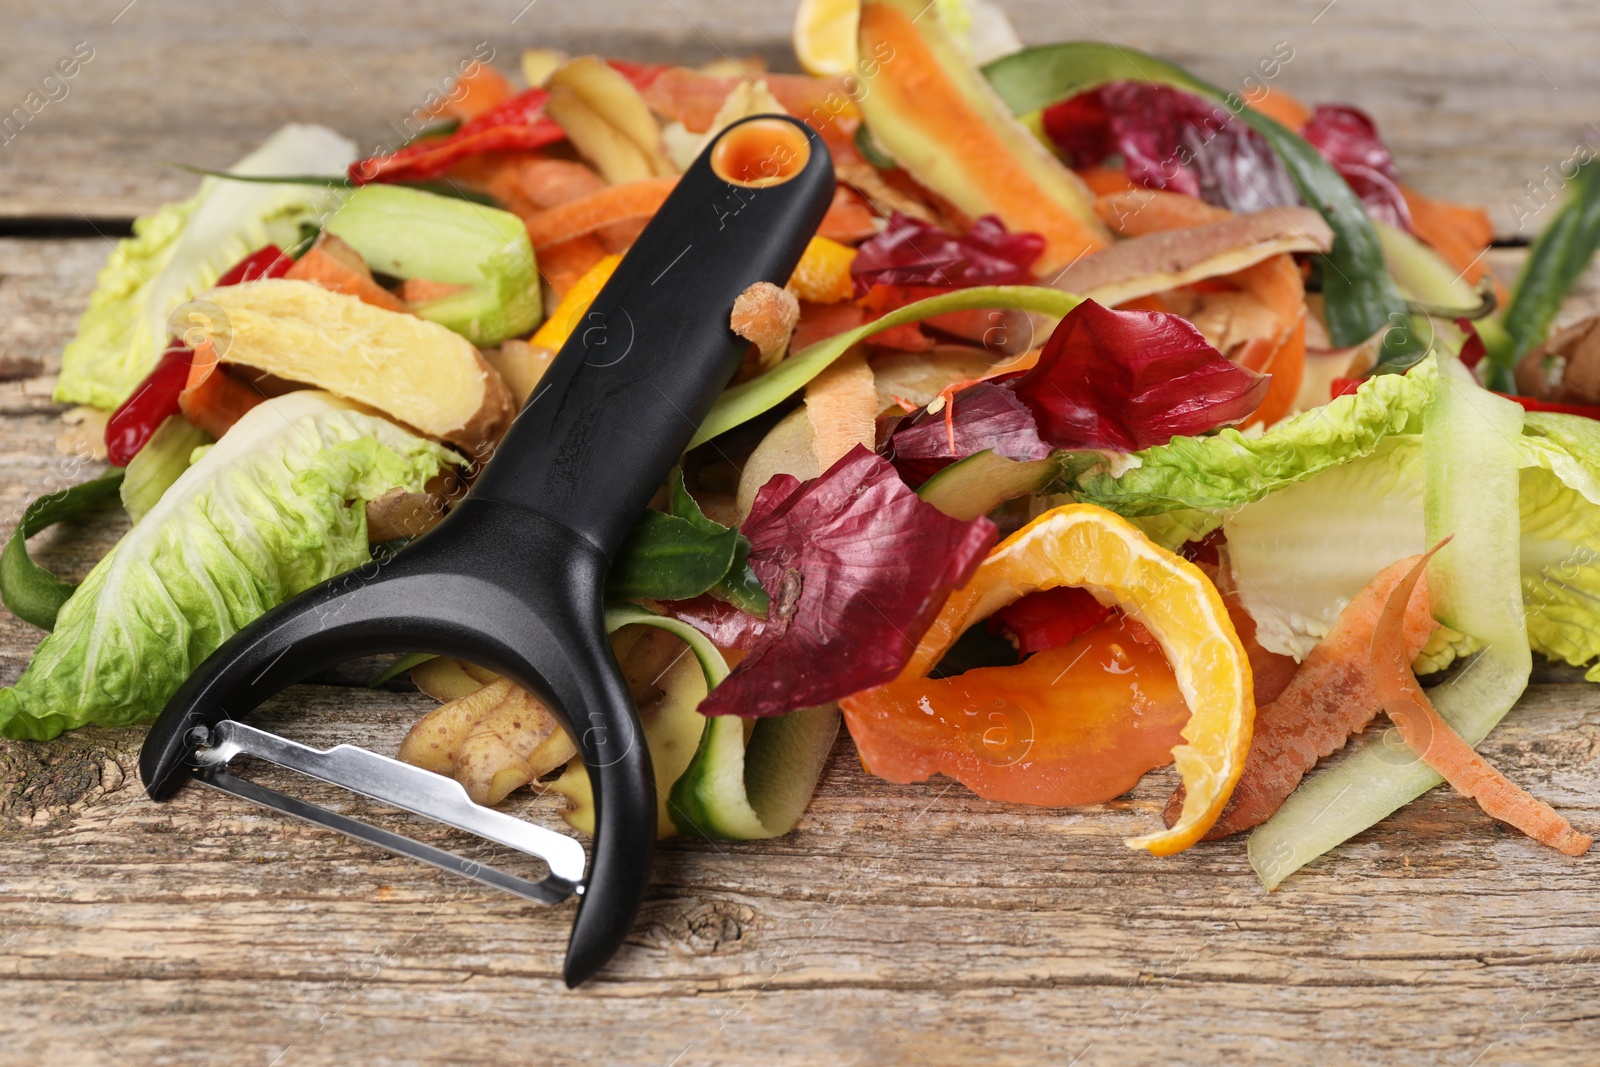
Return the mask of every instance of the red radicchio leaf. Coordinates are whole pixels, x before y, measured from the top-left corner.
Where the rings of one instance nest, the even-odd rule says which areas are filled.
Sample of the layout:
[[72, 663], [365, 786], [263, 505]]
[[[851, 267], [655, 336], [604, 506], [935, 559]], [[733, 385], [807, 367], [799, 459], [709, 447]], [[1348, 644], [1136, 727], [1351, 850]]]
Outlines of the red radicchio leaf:
[[1096, 164], [1120, 154], [1130, 182], [1192, 196], [1242, 214], [1298, 202], [1298, 194], [1280, 160], [1258, 133], [1233, 120], [1227, 109], [1171, 87], [1124, 81], [1110, 83], [1046, 108], [1041, 117], [1044, 131], [1079, 167]]
[[706, 594], [688, 600], [664, 602], [658, 605], [664, 613], [689, 624], [702, 632], [719, 648], [749, 649], [759, 642], [768, 627], [768, 621], [748, 613], [725, 601]]
[[996, 215], [986, 215], [975, 221], [965, 235], [955, 236], [933, 225], [895, 212], [883, 232], [860, 245], [851, 267], [855, 298], [864, 297], [874, 284], [891, 285], [934, 286], [944, 289], [989, 285], [1032, 283], [1033, 276], [1029, 268], [1044, 250], [1044, 237], [1032, 232], [1009, 233]]
[[1112, 609], [1101, 604], [1086, 588], [1062, 586], [1026, 595], [996, 613], [986, 621], [990, 633], [1008, 635], [1016, 642], [1019, 654], [1024, 656], [1064, 645], [1103, 622], [1110, 616]]
[[1410, 213], [1399, 187], [1399, 174], [1392, 155], [1380, 138], [1374, 122], [1366, 113], [1352, 106], [1323, 104], [1316, 107], [1312, 116], [1300, 132], [1338, 172], [1366, 206], [1371, 217], [1407, 230], [1411, 229]]
[[1131, 181], [1139, 181], [1134, 175], [1136, 144], [1127, 152], [1123, 151], [1112, 128], [1112, 116], [1102, 87], [1075, 95], [1044, 109], [1040, 117], [1041, 125], [1045, 133], [1073, 165], [1081, 167], [1096, 165], [1108, 157], [1123, 153]]
[[1168, 442], [1174, 436], [1198, 434], [1247, 417], [1261, 404], [1271, 378], [1227, 361], [1187, 319], [1161, 312], [1109, 310], [1087, 299], [1064, 318], [1046, 343], [1035, 366], [1007, 383], [1033, 412], [1043, 439], [1055, 447], [1136, 451]]
[[893, 679], [904, 666], [951, 590], [967, 582], [998, 536], [995, 525], [984, 517], [965, 522], [948, 517], [907, 488], [889, 463], [859, 445], [818, 478], [803, 484], [789, 475], [777, 475], [761, 489], [742, 531], [751, 541], [750, 563], [772, 598], [769, 617], [744, 660], [698, 707], [706, 715], [769, 716], [823, 704]]
[[1035, 417], [1014, 392], [1000, 385], [984, 381], [956, 393], [947, 400], [947, 408], [933, 414], [925, 410], [896, 429], [888, 445], [889, 453], [897, 468], [914, 484], [919, 484], [950, 463], [987, 449], [1014, 460], [1036, 460], [1046, 458], [1052, 449], [1040, 438]]

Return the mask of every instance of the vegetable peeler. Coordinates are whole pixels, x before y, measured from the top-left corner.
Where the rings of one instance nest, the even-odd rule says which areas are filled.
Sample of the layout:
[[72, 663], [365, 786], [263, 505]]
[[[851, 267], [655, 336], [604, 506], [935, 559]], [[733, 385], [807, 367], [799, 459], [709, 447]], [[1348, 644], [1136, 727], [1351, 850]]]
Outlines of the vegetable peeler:
[[[729, 126], [706, 147], [641, 234], [554, 360], [465, 498], [431, 531], [389, 558], [306, 591], [245, 626], [201, 665], [169, 702], [142, 746], [140, 769], [150, 798], [164, 801], [192, 779], [536, 901], [551, 903], [579, 895], [563, 971], [569, 987], [592, 976], [619, 948], [642, 903], [656, 836], [656, 788], [643, 730], [609, 645], [603, 619], [604, 584], [611, 560], [741, 362], [748, 345], [728, 325], [733, 302], [753, 282], [785, 284], [832, 200], [835, 176], [827, 148], [807, 126], [787, 116], [756, 116]], [[579, 841], [472, 802], [457, 782], [349, 744], [317, 751], [242, 722], [252, 710], [290, 684], [339, 662], [386, 652], [430, 653], [470, 660], [533, 692], [559, 715], [577, 744], [593, 785], [596, 820], [589, 862]], [[236, 777], [229, 762], [241, 754], [265, 760], [541, 858], [550, 872], [540, 881], [521, 878]]]

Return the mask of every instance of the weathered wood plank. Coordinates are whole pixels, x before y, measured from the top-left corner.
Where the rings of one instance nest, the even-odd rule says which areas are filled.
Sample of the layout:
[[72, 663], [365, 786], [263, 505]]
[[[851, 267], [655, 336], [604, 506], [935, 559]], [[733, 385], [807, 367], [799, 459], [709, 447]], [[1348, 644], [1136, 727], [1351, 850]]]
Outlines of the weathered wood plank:
[[[165, 806], [146, 801], [135, 774], [140, 731], [83, 731], [46, 745], [0, 743], [0, 1015], [9, 1030], [0, 1062], [293, 1064], [515, 1062], [713, 1063], [1218, 1062], [1589, 1064], [1600, 1029], [1591, 1006], [1600, 988], [1600, 894], [1588, 866], [1528, 843], [1456, 797], [1438, 791], [1301, 872], [1274, 895], [1260, 892], [1237, 840], [1159, 861], [1124, 849], [1121, 839], [1150, 827], [1172, 781], [1163, 771], [1115, 803], [1065, 813], [986, 803], [943, 781], [902, 787], [867, 778], [843, 738], [798, 832], [764, 844], [664, 842], [644, 915], [625, 952], [591, 986], [564, 992], [558, 970], [572, 906], [541, 910], [195, 787]], [[49, 379], [107, 249], [97, 240], [0, 242], [0, 357], [39, 363], [0, 391], [0, 515], [8, 516], [63, 473]], [[1600, 703], [1572, 671], [1545, 668], [1530, 695], [1483, 748], [1488, 757], [1589, 829], [1600, 819]], [[430, 702], [415, 694], [305, 685], [266, 711], [267, 727], [320, 746], [353, 739], [387, 753]], [[52, 564], [80, 574], [119, 531], [103, 519], [38, 537], [34, 547]], [[19, 674], [38, 634], [0, 612], [0, 685]], [[317, 802], [356, 808], [347, 795], [279, 773], [258, 776]], [[560, 827], [553, 800], [519, 796], [512, 810]], [[374, 812], [435, 842], [461, 847], [453, 834]], [[1570, 310], [1600, 306], [1593, 274]], [[1524, 253], [1502, 249], [1493, 258], [1509, 278]]]
[[[82, 40], [94, 53], [55, 101], [34, 97], [38, 111], [0, 147], [0, 216], [130, 217], [192, 190], [194, 178], [160, 166], [168, 160], [223, 167], [288, 120], [324, 121], [371, 145], [393, 140], [396, 128], [479, 42], [487, 43], [508, 70], [526, 45], [551, 45], [631, 57], [694, 61], [757, 52], [788, 66], [790, 5], [698, 0], [646, 5], [628, 0], [475, 0], [395, 9], [376, 0], [330, 6], [295, 0], [217, 8], [199, 0], [91, 0], [67, 6], [0, 0], [0, 118], [26, 103], [53, 66]], [[1586, 0], [1489, 0], [1442, 6], [1427, 0], [1300, 0], [1272, 5], [1233, 0], [1180, 9], [1158, 0], [1005, 0], [1025, 42], [1106, 38], [1175, 59], [1220, 84], [1235, 88], [1282, 41], [1294, 54], [1273, 83], [1308, 100], [1346, 100], [1371, 110], [1407, 172], [1426, 192], [1489, 205], [1503, 234], [1526, 236], [1509, 201], [1565, 159], [1580, 138], [1600, 149], [1590, 104], [1600, 90], [1600, 69], [1591, 60], [1600, 39], [1600, 13]]]
[[[651, 897], [627, 951], [590, 987], [574, 995], [559, 990], [559, 956], [571, 908], [536, 909], [197, 788], [160, 807], [143, 799], [132, 771], [138, 731], [87, 731], [54, 746], [6, 745], [7, 781], [23, 783], [5, 803], [0, 907], [7, 938], [2, 1004], [37, 1062], [70, 1033], [86, 1062], [108, 1061], [95, 1033], [136, 1062], [180, 1062], [237, 1035], [236, 1062], [265, 1062], [292, 1045], [292, 1062], [327, 1063], [359, 1051], [395, 1063], [457, 1063], [468, 1054], [513, 1060], [513, 1049], [563, 1062], [602, 1039], [610, 1062], [741, 1062], [759, 1047], [779, 1062], [967, 1062], [979, 1053], [1001, 1061], [1151, 1062], [1183, 1045], [1185, 1062], [1288, 1057], [1291, 1062], [1469, 1062], [1584, 1062], [1597, 1027], [1585, 1004], [1599, 988], [1593, 881], [1586, 868], [1496, 827], [1460, 798], [1435, 794], [1315, 865], [1274, 895], [1259, 891], [1235, 841], [1159, 861], [1124, 850], [1119, 839], [1150, 826], [1172, 778], [1156, 774], [1118, 803], [1064, 813], [984, 803], [942, 783], [899, 787], [866, 778], [842, 741], [811, 811], [794, 836], [763, 845], [665, 843]], [[1600, 711], [1584, 685], [1542, 686], [1484, 747], [1487, 756], [1585, 823], [1600, 810]], [[421, 698], [302, 686], [264, 715], [267, 726], [319, 745], [353, 737], [388, 751], [423, 705]], [[335, 789], [294, 785], [309, 800], [351, 806]], [[550, 806], [528, 798], [515, 809], [550, 822]]]

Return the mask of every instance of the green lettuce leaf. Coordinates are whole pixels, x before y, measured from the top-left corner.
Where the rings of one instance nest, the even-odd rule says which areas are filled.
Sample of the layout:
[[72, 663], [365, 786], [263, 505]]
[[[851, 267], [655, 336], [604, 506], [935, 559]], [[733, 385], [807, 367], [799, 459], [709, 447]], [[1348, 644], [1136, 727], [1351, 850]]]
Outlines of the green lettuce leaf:
[[1168, 444], [1134, 454], [1136, 465], [1119, 474], [1102, 463], [1094, 463], [1077, 475], [1072, 496], [1129, 517], [1153, 515], [1184, 509], [1222, 511], [1250, 503], [1329, 468], [1372, 454], [1389, 435], [1420, 433], [1421, 414], [1433, 396], [1438, 371], [1430, 357], [1407, 373], [1373, 376], [1352, 394], [1278, 424], [1267, 432], [1252, 436], [1229, 428], [1207, 437], [1176, 437]]
[[189, 422], [181, 414], [167, 417], [129, 462], [120, 490], [121, 499], [125, 510], [134, 523], [139, 522], [192, 463], [195, 451], [210, 440], [209, 436]]
[[[1522, 586], [1530, 646], [1542, 654], [1578, 667], [1600, 657], [1600, 422], [1577, 416], [1531, 412], [1525, 416], [1523, 447], [1527, 466], [1521, 472], [1520, 494]], [[1600, 663], [1585, 674], [1589, 681], [1600, 681]]]
[[1256, 622], [1258, 642], [1271, 651], [1303, 659], [1328, 631], [1344, 606], [1382, 569], [1394, 561], [1426, 550], [1423, 505], [1425, 471], [1420, 436], [1403, 433], [1383, 439], [1370, 454], [1326, 470], [1228, 514], [1223, 520], [1227, 558], [1241, 604]]
[[[190, 200], [168, 205], [134, 223], [134, 237], [121, 241], [102, 270], [75, 339], [64, 348], [55, 400], [107, 409], [116, 407], [146, 375], [166, 347], [171, 331], [168, 320], [174, 309], [213, 284], [228, 267], [267, 243], [287, 248], [298, 241], [302, 221], [316, 220], [337, 205], [341, 189], [301, 184], [239, 182], [207, 177]], [[354, 143], [319, 125], [288, 124], [231, 169], [238, 174], [271, 175], [324, 173], [340, 177], [358, 154]]]
[[[1241, 604], [1257, 623], [1257, 639], [1270, 650], [1302, 659], [1329, 630], [1340, 611], [1378, 570], [1401, 558], [1425, 551], [1424, 464], [1419, 437], [1397, 434], [1382, 441], [1372, 454], [1324, 471], [1223, 516], [1227, 558]], [[1600, 423], [1574, 416], [1530, 413], [1518, 442], [1521, 581], [1531, 649], [1577, 666], [1600, 655]], [[1478, 643], [1447, 628], [1439, 631], [1418, 662], [1419, 674], [1437, 670]], [[1600, 667], [1594, 668], [1590, 680], [1600, 680]]]
[[1548, 468], [1570, 487], [1578, 491], [1593, 504], [1600, 505], [1600, 422], [1586, 417], [1558, 413], [1530, 412], [1525, 416], [1523, 445], [1530, 463]]
[[368, 560], [365, 503], [396, 486], [416, 492], [447, 463], [460, 461], [453, 453], [325, 393], [301, 390], [256, 406], [181, 477], [93, 570], [61, 609], [53, 632], [43, 640], [15, 687], [0, 690], [0, 736], [45, 739], [79, 725], [122, 726], [154, 717], [193, 669], [236, 631], [284, 599]]

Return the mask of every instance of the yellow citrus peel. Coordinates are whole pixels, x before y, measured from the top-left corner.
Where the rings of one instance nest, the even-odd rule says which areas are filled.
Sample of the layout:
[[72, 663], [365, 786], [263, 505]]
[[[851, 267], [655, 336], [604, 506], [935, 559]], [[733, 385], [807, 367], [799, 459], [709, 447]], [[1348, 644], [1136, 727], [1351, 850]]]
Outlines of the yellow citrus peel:
[[850, 268], [857, 252], [853, 248], [824, 237], [813, 237], [809, 242], [786, 287], [800, 299], [816, 303], [838, 303], [850, 300], [853, 294], [853, 281]]
[[[1060, 586], [1085, 586], [1104, 603], [1114, 603], [1149, 630], [1163, 650], [1191, 715], [1181, 734], [1186, 742], [1171, 750], [1186, 791], [1181, 814], [1172, 828], [1131, 839], [1126, 844], [1159, 855], [1172, 855], [1199, 840], [1220, 815], [1242, 770], [1249, 747], [1254, 717], [1253, 680], [1247, 655], [1215, 586], [1197, 566], [1154, 544], [1125, 519], [1094, 505], [1072, 504], [1046, 512], [996, 547], [966, 586], [951, 595], [901, 675], [901, 679], [925, 677], [967, 628], [1025, 595]], [[870, 698], [870, 690], [847, 701]]]
[[531, 343], [558, 352], [581, 322], [585, 314], [620, 262], [622, 257], [615, 254], [606, 256], [595, 264], [575, 283], [548, 318], [533, 335]]
[[820, 77], [843, 77], [855, 74], [858, 57], [859, 0], [800, 0], [793, 31], [793, 44], [798, 62], [807, 73]]

